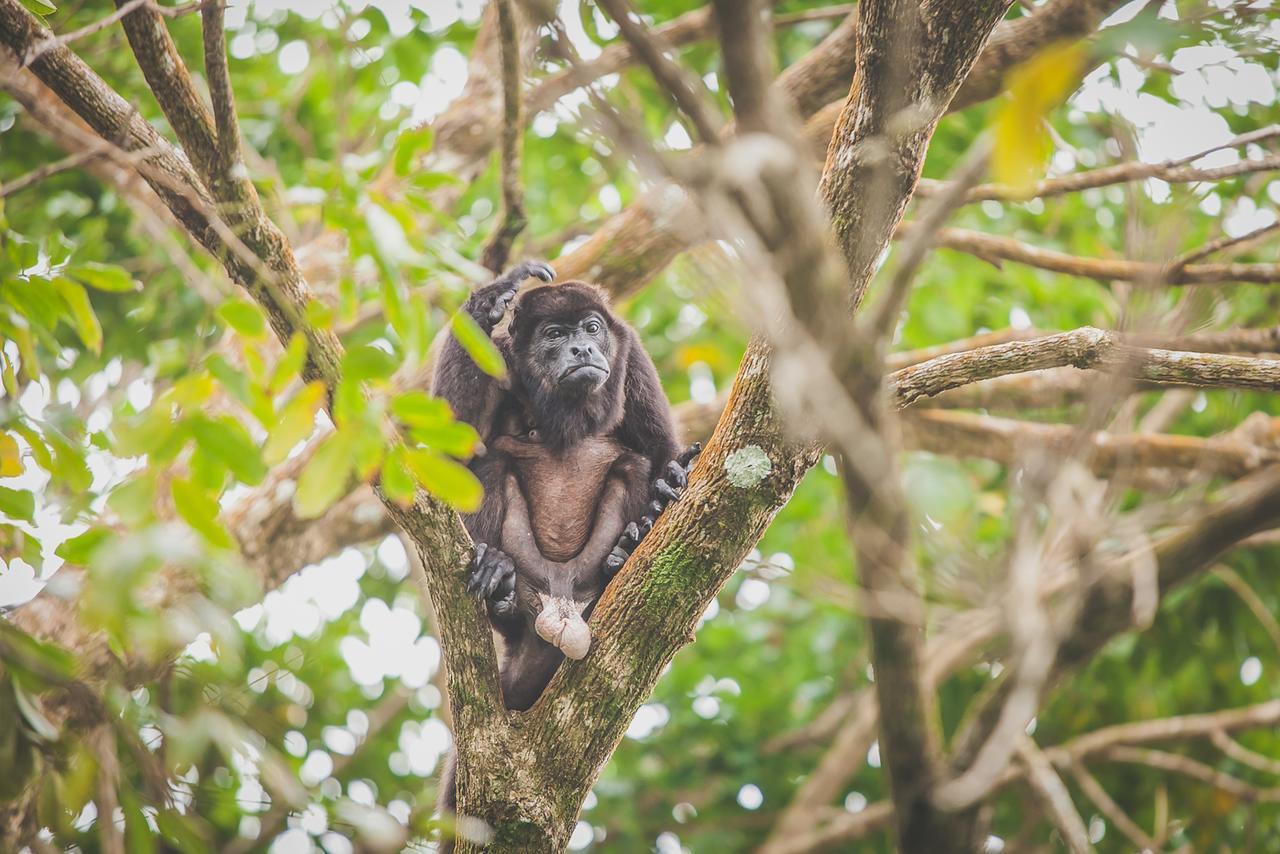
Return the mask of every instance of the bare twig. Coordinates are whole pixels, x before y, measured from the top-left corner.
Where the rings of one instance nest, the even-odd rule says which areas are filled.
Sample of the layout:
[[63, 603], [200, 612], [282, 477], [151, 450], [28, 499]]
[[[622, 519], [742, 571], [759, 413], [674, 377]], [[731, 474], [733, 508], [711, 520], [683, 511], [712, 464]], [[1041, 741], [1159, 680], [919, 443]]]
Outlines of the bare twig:
[[[1108, 476], [1123, 468], [1166, 469], [1238, 477], [1280, 460], [1280, 451], [1227, 436], [1209, 438], [1164, 434], [1092, 432], [1082, 437], [1077, 427], [1016, 420], [963, 412], [928, 409], [910, 412], [903, 422], [908, 446], [946, 455], [973, 456], [1013, 465], [1033, 453], [1044, 459], [1060, 459], [1063, 452], [1074, 448], [1099, 476]], [[1280, 424], [1274, 434], [1280, 437]]]
[[[1221, 167], [1197, 168], [1186, 165], [1219, 150], [1253, 144], [1280, 136], [1280, 126], [1273, 125], [1235, 138], [1225, 143], [1179, 159], [1155, 164], [1130, 162], [1042, 180], [1027, 186], [988, 184], [975, 187], [966, 194], [966, 202], [991, 200], [1016, 202], [1062, 195], [1090, 189], [1155, 178], [1171, 183], [1215, 182], [1258, 172], [1280, 169], [1280, 155], [1270, 155], [1256, 159], [1246, 159]], [[946, 181], [922, 179], [919, 196], [935, 195], [944, 188]]]
[[1017, 751], [1027, 769], [1027, 774], [1032, 790], [1036, 794], [1073, 854], [1087, 854], [1094, 851], [1084, 822], [1072, 801], [1069, 792], [1046, 756], [1029, 736], [1022, 735], [1018, 740]]
[[1280, 623], [1255, 590], [1237, 573], [1227, 565], [1218, 565], [1212, 573], [1231, 589], [1246, 605], [1266, 630], [1276, 648], [1280, 651]]
[[974, 144], [956, 169], [946, 192], [939, 193], [920, 208], [916, 221], [918, 225], [899, 247], [897, 262], [885, 292], [875, 307], [869, 321], [871, 330], [883, 338], [889, 338], [892, 334], [916, 273], [935, 244], [935, 235], [963, 202], [965, 194], [985, 173], [992, 143], [985, 137]]
[[1215, 730], [1210, 735], [1211, 742], [1227, 756], [1236, 761], [1260, 771], [1274, 775], [1280, 775], [1280, 760], [1265, 756], [1245, 747], [1221, 730]]
[[103, 156], [102, 148], [108, 147], [105, 144], [92, 149], [72, 154], [53, 163], [43, 165], [22, 176], [4, 184], [0, 185], [0, 198], [4, 198], [28, 188], [54, 175], [74, 169], [95, 158]]
[[501, 173], [502, 209], [500, 221], [483, 250], [481, 264], [496, 273], [506, 267], [514, 242], [527, 226], [520, 171], [522, 130], [521, 61], [520, 39], [518, 31], [519, 23], [511, 0], [496, 0], [499, 31], [504, 115], [501, 136]]
[[1155, 852], [1159, 846], [1110, 796], [1103, 787], [1082, 763], [1072, 763], [1068, 766], [1079, 787], [1104, 816], [1142, 852]]
[[716, 113], [699, 81], [673, 59], [673, 51], [657, 32], [649, 29], [640, 21], [638, 14], [627, 0], [600, 0], [599, 4], [613, 19], [633, 51], [649, 69], [655, 80], [684, 114], [690, 119], [702, 142], [709, 145], [718, 145], [722, 121]]
[[1116, 745], [1105, 750], [1100, 754], [1101, 758], [1116, 762], [1142, 765], [1166, 772], [1176, 773], [1198, 780], [1248, 802], [1280, 802], [1280, 788], [1268, 788], [1256, 787], [1192, 758], [1164, 751], [1120, 745]]
[[151, 5], [154, 0], [128, 0], [113, 13], [92, 23], [71, 32], [35, 43], [21, 56], [21, 63], [23, 67], [29, 66], [43, 54], [54, 47], [63, 46], [109, 27], [142, 5]]
[[[1043, 749], [1043, 753], [1054, 766], [1063, 769], [1079, 768], [1089, 757], [1099, 757], [1114, 749], [1136, 745], [1210, 737], [1216, 731], [1230, 732], [1272, 726], [1280, 721], [1280, 699], [1254, 705], [1210, 713], [1149, 720], [1106, 727], [1083, 735], [1057, 746]], [[894, 819], [892, 801], [880, 801], [855, 814], [837, 813], [823, 823], [820, 811], [811, 811], [808, 826], [769, 847], [770, 854], [803, 854], [810, 851], [829, 850], [838, 843], [859, 839], [888, 826]], [[1022, 780], [1025, 774], [1024, 766], [1011, 765], [996, 783], [1002, 788]]]
[[[1280, 284], [1280, 263], [1225, 263], [1191, 264], [1177, 268], [1167, 264], [1119, 259], [1102, 259], [1077, 256], [1032, 246], [1011, 238], [962, 229], [947, 228], [939, 231], [937, 241], [940, 246], [970, 254], [997, 265], [1002, 261], [1011, 261], [1052, 271], [1106, 282], [1119, 281], [1152, 284], [1179, 285], [1208, 285], [1236, 283]], [[910, 235], [915, 228], [914, 224], [904, 224], [899, 230], [899, 236]]]
[[1236, 254], [1257, 242], [1262, 238], [1280, 228], [1280, 218], [1276, 221], [1236, 237], [1224, 236], [1211, 241], [1196, 249], [1183, 254], [1171, 261], [1169, 266], [1173, 269], [1181, 269], [1186, 266], [1218, 252], [1229, 249], [1234, 250], [1229, 254]]

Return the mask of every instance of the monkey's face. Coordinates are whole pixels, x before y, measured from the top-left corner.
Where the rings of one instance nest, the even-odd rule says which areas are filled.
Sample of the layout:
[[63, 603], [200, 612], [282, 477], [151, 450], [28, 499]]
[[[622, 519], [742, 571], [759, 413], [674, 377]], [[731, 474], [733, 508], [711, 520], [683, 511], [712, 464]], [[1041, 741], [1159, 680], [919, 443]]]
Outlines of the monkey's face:
[[604, 318], [594, 310], [580, 315], [547, 319], [538, 325], [528, 345], [530, 361], [543, 385], [565, 396], [578, 397], [589, 395], [602, 387], [610, 375], [613, 344], [608, 325]]

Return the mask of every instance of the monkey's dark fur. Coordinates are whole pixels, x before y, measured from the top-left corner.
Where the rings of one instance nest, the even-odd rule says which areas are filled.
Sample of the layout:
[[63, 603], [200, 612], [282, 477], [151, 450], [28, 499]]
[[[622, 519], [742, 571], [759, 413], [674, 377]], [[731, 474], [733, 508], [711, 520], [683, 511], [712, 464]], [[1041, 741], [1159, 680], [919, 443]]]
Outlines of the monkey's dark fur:
[[[541, 613], [550, 599], [582, 605], [586, 618], [610, 579], [667, 504], [680, 495], [694, 450], [679, 457], [671, 412], [654, 367], [633, 329], [613, 314], [601, 289], [581, 281], [534, 287], [517, 296], [521, 282], [533, 276], [549, 283], [555, 275], [547, 265], [526, 262], [471, 295], [463, 309], [489, 334], [508, 365], [508, 378], [501, 382], [483, 373], [451, 335], [438, 357], [432, 393], [450, 402], [458, 419], [475, 426], [486, 448], [470, 465], [486, 489], [483, 504], [463, 521], [477, 546], [469, 588], [485, 598], [492, 624], [502, 640], [501, 686], [506, 707], [525, 711], [537, 700], [572, 644], [553, 645], [542, 638], [555, 615]], [[454, 805], [454, 764], [451, 756], [442, 779], [441, 807], [450, 812]], [[508, 330], [493, 332], [514, 302]]]

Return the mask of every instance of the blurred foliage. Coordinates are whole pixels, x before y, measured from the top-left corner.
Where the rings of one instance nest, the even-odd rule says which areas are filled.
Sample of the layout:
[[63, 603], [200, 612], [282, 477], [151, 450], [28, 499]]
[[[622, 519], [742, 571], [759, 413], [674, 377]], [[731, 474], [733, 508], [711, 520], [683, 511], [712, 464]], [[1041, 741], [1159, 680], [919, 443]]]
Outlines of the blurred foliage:
[[[253, 181], [295, 247], [333, 231], [345, 275], [308, 310], [309, 322], [339, 330], [349, 351], [329, 423], [320, 384], [301, 381], [302, 342], [279, 347], [259, 310], [161, 217], [80, 169], [59, 172], [0, 202], [0, 588], [28, 591], [67, 562], [86, 628], [103, 631], [117, 657], [152, 667], [109, 667], [106, 741], [52, 728], [40, 706], [41, 693], [77, 679], [79, 661], [0, 625], [0, 722], [1, 798], [41, 768], [41, 819], [61, 845], [98, 850], [95, 787], [105, 750], [120, 761], [120, 810], [130, 851], [226, 849], [233, 844], [336, 852], [428, 832], [445, 730], [435, 641], [406, 579], [406, 557], [397, 539], [342, 553], [262, 597], [219, 516], [318, 428], [332, 430], [294, 488], [297, 513], [317, 516], [355, 480], [381, 473], [388, 494], [406, 501], [418, 482], [465, 508], [479, 497], [462, 465], [477, 437], [422, 391], [392, 392], [392, 373], [410, 374], [482, 272], [472, 263], [499, 215], [496, 165], [443, 211], [432, 200], [457, 177], [416, 168], [436, 142], [427, 120], [456, 94], [482, 4], [440, 1], [408, 7], [261, 2], [229, 12], [231, 67]], [[759, 841], [821, 755], [823, 742], [770, 753], [762, 744], [815, 718], [835, 697], [870, 685], [834, 466], [829, 460], [810, 475], [661, 682], [589, 798], [573, 846], [617, 850], [743, 851]], [[1086, 53], [1087, 87], [1060, 103], [1076, 85], [1074, 51], [1055, 54], [1021, 76], [1014, 94], [945, 118], [932, 144], [925, 175], [944, 178], [980, 133], [996, 132], [1009, 180], [1063, 172], [1128, 160], [1145, 130], [1115, 104], [1142, 102], [1148, 116], [1196, 103], [1169, 60], [1179, 50], [1208, 82], [1200, 115], [1239, 134], [1280, 121], [1275, 95], [1280, 20], [1265, 2], [1221, 8], [1173, 0], [1108, 31]], [[1051, 745], [1103, 724], [1256, 703], [1280, 690], [1280, 657], [1263, 625], [1217, 576], [1173, 593], [1146, 634], [1120, 640], [1053, 696], [1036, 723], [1036, 739]], [[895, 345], [906, 350], [1016, 324], [1052, 330], [1154, 321], [1180, 310], [1196, 325], [1274, 325], [1280, 296], [1265, 287], [1171, 290], [1126, 303], [1123, 289], [941, 250], [922, 268]], [[966, 206], [952, 223], [1084, 256], [1164, 257], [1218, 237], [1226, 222], [1280, 203], [1280, 184], [1262, 174], [1206, 186], [1123, 185], [1039, 202]], [[910, 454], [905, 461], [905, 486], [920, 515], [919, 553], [939, 615], [995, 597], [1010, 528], [1010, 483], [994, 463]], [[523, 250], [553, 258], [633, 199], [652, 179], [579, 121], [580, 93], [533, 121], [523, 157], [530, 225]], [[684, 257], [620, 309], [640, 330], [674, 401], [710, 399], [729, 386], [747, 336], [732, 283], [707, 281], [703, 266]], [[1164, 792], [1178, 831], [1169, 843], [1204, 850], [1280, 851], [1280, 809], [1238, 802], [1190, 781], [1123, 766], [1097, 765], [1097, 778], [1143, 827], [1151, 827]], [[74, 42], [75, 50], [159, 128], [168, 130], [116, 26]], [[0, 96], [0, 185], [64, 156], [14, 101]], [[647, 73], [628, 68], [607, 92], [651, 138], [681, 148], [688, 136]], [[1280, 414], [1273, 396], [1205, 392], [1170, 429], [1195, 436], [1223, 432], [1254, 411]], [[1280, 610], [1274, 550], [1253, 549], [1228, 560], [1273, 614]], [[1053, 833], [1019, 795], [1000, 798], [993, 832], [1049, 840]], [[948, 732], [992, 673], [986, 663], [962, 672], [940, 692]], [[795, 62], [836, 24], [817, 20], [775, 34], [780, 63]], [[877, 760], [857, 773], [839, 804], [852, 811], [887, 794]], [[41, 9], [60, 33], [108, 15], [106, 0]], [[715, 47], [697, 43], [681, 53], [725, 106]], [[168, 22], [181, 52], [198, 72], [201, 49], [197, 14]], [[615, 40], [615, 28], [589, 4], [562, 3], [592, 39]], [[1222, 88], [1245, 71], [1265, 74], [1273, 94], [1255, 101]], [[179, 601], [153, 601], [147, 583], [162, 573], [190, 579]], [[701, 5], [687, 0], [646, 0], [642, 9], [658, 23]], [[1254, 781], [1259, 777], [1200, 744], [1192, 755]], [[1280, 756], [1275, 731], [1243, 735], [1252, 750]], [[1105, 823], [1099, 851], [1128, 850]], [[1085, 95], [1107, 85], [1132, 97], [1105, 102]], [[408, 444], [386, 441], [392, 420], [404, 429]], [[1062, 421], [1076, 412], [1034, 412], [1025, 416]], [[1243, 259], [1277, 260], [1265, 244]], [[787, 0], [781, 12], [825, 5]], [[879, 835], [864, 850], [889, 850]]]

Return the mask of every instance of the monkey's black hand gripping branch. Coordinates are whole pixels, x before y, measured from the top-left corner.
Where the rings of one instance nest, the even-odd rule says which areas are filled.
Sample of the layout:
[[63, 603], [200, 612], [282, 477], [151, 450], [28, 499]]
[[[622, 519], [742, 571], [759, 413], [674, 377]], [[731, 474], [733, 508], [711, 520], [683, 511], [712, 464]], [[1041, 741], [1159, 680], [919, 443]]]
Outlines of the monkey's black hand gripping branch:
[[513, 560], [500, 550], [485, 543], [476, 543], [470, 578], [467, 585], [468, 592], [478, 595], [488, 602], [497, 616], [507, 616], [515, 611], [515, 569]]
[[535, 261], [525, 261], [508, 271], [491, 283], [474, 291], [468, 299], [464, 308], [484, 331], [488, 333], [503, 319], [523, 282], [529, 278], [536, 278], [548, 283], [555, 278], [555, 271], [546, 263]]
[[701, 443], [694, 443], [675, 460], [671, 461], [653, 483], [648, 513], [638, 522], [632, 522], [628, 524], [618, 542], [605, 560], [604, 573], [607, 578], [612, 578], [623, 565], [635, 548], [649, 532], [660, 515], [668, 505], [678, 500], [687, 484], [688, 476], [702, 447]]

